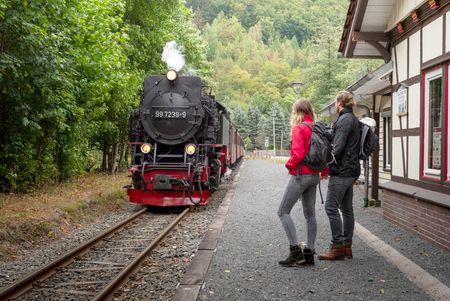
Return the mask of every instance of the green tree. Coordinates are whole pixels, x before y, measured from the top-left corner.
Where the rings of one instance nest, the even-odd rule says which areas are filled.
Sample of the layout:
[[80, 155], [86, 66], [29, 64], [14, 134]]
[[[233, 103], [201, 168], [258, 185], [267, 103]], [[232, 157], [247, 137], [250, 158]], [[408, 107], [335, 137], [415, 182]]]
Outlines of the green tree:
[[[190, 0], [186, 4], [206, 16], [203, 33], [210, 46], [208, 57], [212, 62], [214, 70], [212, 80], [218, 91], [219, 99], [223, 99], [225, 104], [232, 107], [238, 105], [245, 107], [248, 102], [252, 106], [258, 106], [263, 114], [268, 114], [272, 102], [279, 102], [283, 108], [289, 109], [296, 96], [294, 91], [289, 86], [291, 82], [305, 82], [305, 87], [302, 91], [302, 96], [309, 97], [317, 108], [329, 100], [337, 90], [344, 88], [357, 79], [360, 70], [370, 70], [380, 65], [380, 61], [339, 60], [336, 53], [348, 4], [338, 0], [302, 0], [254, 1], [245, 2], [233, 0]], [[251, 84], [247, 83], [250, 76]]]
[[[268, 118], [265, 128], [266, 132], [269, 133], [271, 144], [271, 149], [273, 149], [273, 144], [275, 141], [275, 146], [276, 150], [285, 149], [288, 144], [289, 146], [290, 136], [290, 130], [289, 119], [288, 115], [281, 106], [277, 103], [273, 103], [270, 110], [270, 121]], [[275, 132], [275, 137], [273, 136]]]
[[261, 147], [259, 146], [257, 140], [259, 132], [259, 127], [262, 115], [258, 108], [259, 107], [254, 107], [250, 106], [247, 113], [247, 120], [248, 127], [247, 125], [248, 132], [248, 136], [251, 140], [252, 141], [252, 145]]
[[305, 54], [305, 60], [302, 66], [304, 70], [304, 76], [305, 87], [303, 91], [304, 95], [310, 98], [316, 108], [320, 107], [331, 100], [336, 94], [340, 90], [344, 89], [357, 79], [357, 75], [363, 75], [367, 72], [374, 69], [383, 63], [379, 60], [349, 60], [337, 58], [336, 51], [340, 41], [340, 29], [335, 27], [323, 26], [323, 31], [314, 38], [304, 44], [302, 48]]
[[112, 171], [126, 164], [129, 113], [138, 106], [141, 87], [145, 75], [164, 72], [166, 68], [161, 60], [161, 51], [167, 41], [175, 40], [184, 47], [187, 64], [185, 69], [203, 76], [209, 71], [209, 65], [206, 59], [206, 47], [199, 32], [191, 22], [191, 11], [185, 7], [183, 1], [103, 0], [36, 0], [2, 0], [0, 7], [0, 191], [28, 190], [45, 182], [62, 180], [96, 167]]
[[244, 140], [245, 149], [248, 150], [252, 150], [254, 149], [254, 145], [251, 139], [249, 139], [251, 138], [247, 136]]
[[248, 135], [248, 131], [247, 127], [248, 125], [248, 120], [246, 114], [242, 109], [242, 108], [238, 106], [237, 105], [232, 112], [232, 121], [239, 131], [239, 133], [242, 138], [246, 138]]
[[0, 36], [2, 48], [0, 54], [0, 97], [1, 101], [0, 152], [0, 161], [5, 163], [0, 166], [1, 190], [25, 189], [52, 179], [57, 180], [67, 178], [83, 171], [85, 167], [84, 159], [89, 148], [93, 107], [98, 107], [109, 100], [108, 92], [113, 86], [111, 79], [117, 74], [116, 65], [125, 63], [126, 57], [120, 53], [125, 38], [120, 29], [120, 16], [123, 12], [123, 5], [119, 0], [75, 1], [54, 0], [50, 1], [25, 1], [11, 0], [6, 2], [4, 13], [4, 20], [0, 24]]
[[255, 147], [262, 150], [262, 149], [266, 149], [265, 141], [268, 139], [269, 135], [269, 133], [266, 126], [268, 122], [268, 118], [267, 118], [263, 115], [262, 115], [258, 124], [258, 134], [256, 139], [256, 143]]

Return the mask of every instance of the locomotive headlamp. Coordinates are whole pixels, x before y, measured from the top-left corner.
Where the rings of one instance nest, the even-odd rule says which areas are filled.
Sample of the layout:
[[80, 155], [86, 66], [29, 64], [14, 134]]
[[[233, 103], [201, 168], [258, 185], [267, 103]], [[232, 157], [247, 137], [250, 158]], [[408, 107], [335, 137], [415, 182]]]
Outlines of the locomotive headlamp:
[[166, 75], [168, 80], [171, 81], [175, 81], [177, 77], [177, 72], [174, 70], [169, 70]]
[[152, 148], [150, 144], [149, 143], [145, 143], [143, 144], [142, 144], [140, 148], [142, 153], [147, 154], [151, 151]]
[[193, 155], [197, 150], [197, 146], [195, 144], [191, 143], [187, 144], [185, 148], [185, 152], [189, 155]]

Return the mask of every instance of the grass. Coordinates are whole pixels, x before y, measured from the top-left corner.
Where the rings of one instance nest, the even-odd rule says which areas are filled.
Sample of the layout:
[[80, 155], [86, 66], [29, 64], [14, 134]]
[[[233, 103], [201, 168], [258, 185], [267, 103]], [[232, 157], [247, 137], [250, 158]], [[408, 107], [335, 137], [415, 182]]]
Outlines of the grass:
[[116, 211], [128, 204], [124, 187], [129, 181], [126, 173], [116, 175], [102, 174], [92, 174], [79, 177], [68, 182], [55, 185], [50, 185], [30, 194], [0, 194], [0, 261], [6, 261], [14, 259], [23, 254], [23, 250], [51, 240], [60, 238], [68, 234], [75, 229], [79, 228], [83, 223], [91, 222], [112, 211]]
[[96, 195], [91, 199], [73, 204], [70, 206], [61, 208], [61, 211], [66, 214], [70, 218], [75, 220], [84, 219], [92, 215], [92, 212], [100, 213], [104, 213], [105, 210], [108, 211], [112, 209], [115, 210], [120, 209], [121, 205], [123, 205], [123, 201], [126, 197], [125, 191], [120, 190], [104, 195]]

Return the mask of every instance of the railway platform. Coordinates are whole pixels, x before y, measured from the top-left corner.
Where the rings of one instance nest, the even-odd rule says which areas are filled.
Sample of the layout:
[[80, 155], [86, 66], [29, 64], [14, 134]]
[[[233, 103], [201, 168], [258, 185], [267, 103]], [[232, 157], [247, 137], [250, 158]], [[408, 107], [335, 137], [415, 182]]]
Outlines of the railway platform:
[[[280, 267], [277, 262], [288, 255], [288, 242], [277, 215], [277, 210], [289, 177], [286, 170], [282, 164], [267, 160], [247, 160], [241, 164], [237, 178], [218, 213], [216, 222], [212, 224], [193, 261], [172, 300], [422, 300], [450, 300], [450, 254], [384, 220], [382, 216], [382, 208], [362, 208], [363, 185], [356, 185], [354, 189], [355, 232], [353, 246], [354, 258], [340, 261], [321, 261], [316, 258], [315, 266], [289, 267]], [[318, 192], [316, 200], [316, 213], [318, 228], [316, 250], [319, 254], [328, 247], [331, 235], [327, 217]], [[301, 205], [297, 204], [292, 211], [300, 242], [306, 238], [305, 224], [301, 209]], [[327, 182], [322, 180], [321, 187], [325, 198]]]

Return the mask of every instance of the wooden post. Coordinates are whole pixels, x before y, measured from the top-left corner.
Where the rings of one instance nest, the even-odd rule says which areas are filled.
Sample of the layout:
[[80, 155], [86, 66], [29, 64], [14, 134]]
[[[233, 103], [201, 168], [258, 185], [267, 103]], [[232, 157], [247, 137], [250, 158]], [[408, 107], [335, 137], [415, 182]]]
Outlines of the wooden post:
[[[371, 183], [372, 181], [371, 195], [371, 199], [373, 199], [375, 203], [375, 207], [380, 205], [379, 198], [379, 147], [377, 147], [374, 152], [372, 156], [372, 176]], [[374, 103], [374, 107], [373, 118], [375, 119], [376, 123], [375, 134], [376, 134], [378, 138], [380, 134], [379, 130], [380, 122], [380, 114], [375, 112], [375, 100]]]

